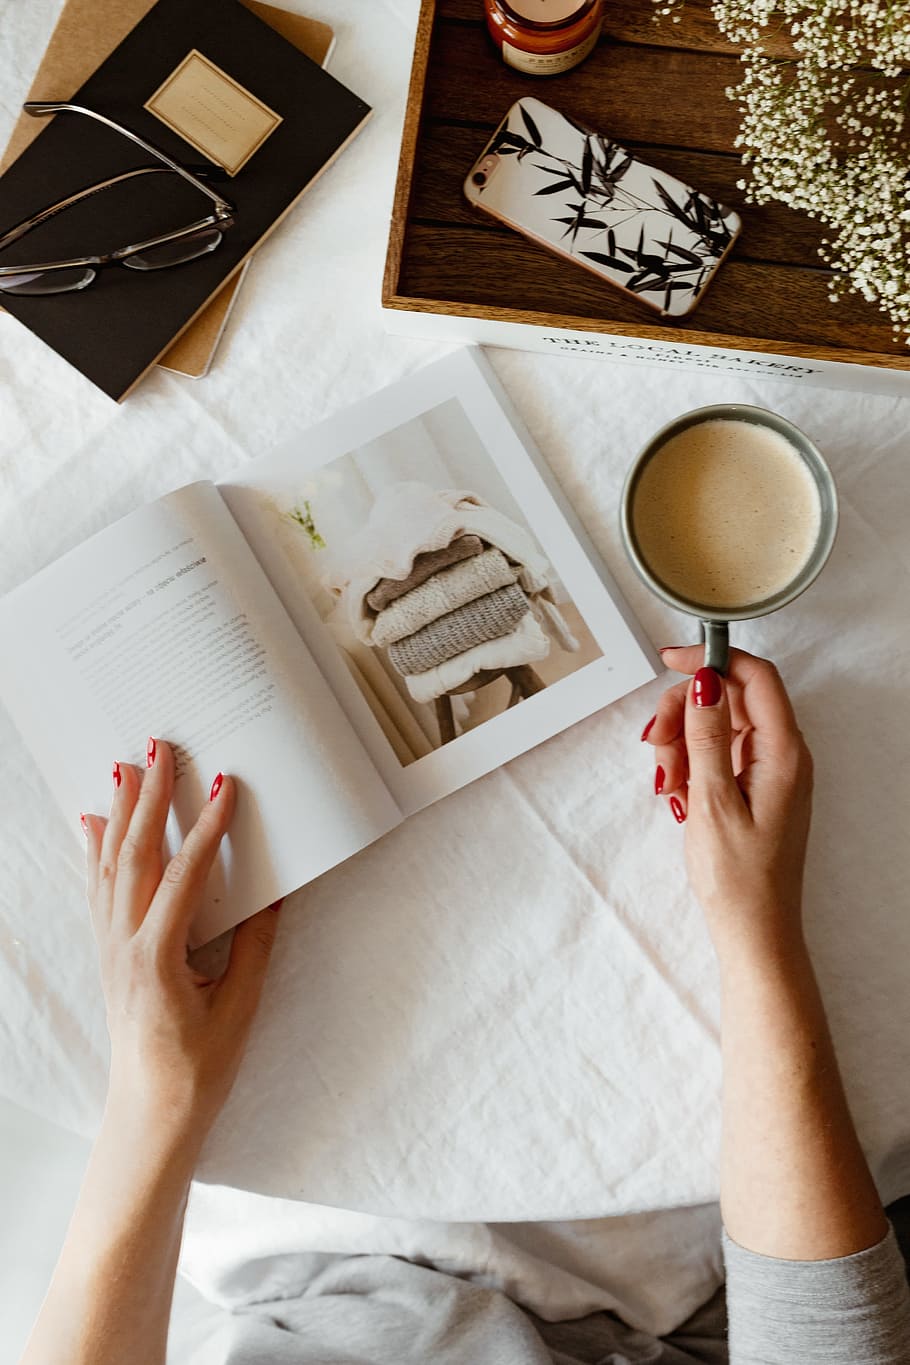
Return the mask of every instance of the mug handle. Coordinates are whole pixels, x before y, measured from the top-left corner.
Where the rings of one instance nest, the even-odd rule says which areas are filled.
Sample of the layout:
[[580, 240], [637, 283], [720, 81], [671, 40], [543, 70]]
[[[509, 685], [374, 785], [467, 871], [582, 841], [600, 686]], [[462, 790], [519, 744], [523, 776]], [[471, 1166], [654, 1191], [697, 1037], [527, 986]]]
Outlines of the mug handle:
[[725, 674], [727, 670], [729, 661], [729, 627], [727, 621], [701, 621], [701, 640], [705, 645], [704, 666], [709, 667], [721, 674]]

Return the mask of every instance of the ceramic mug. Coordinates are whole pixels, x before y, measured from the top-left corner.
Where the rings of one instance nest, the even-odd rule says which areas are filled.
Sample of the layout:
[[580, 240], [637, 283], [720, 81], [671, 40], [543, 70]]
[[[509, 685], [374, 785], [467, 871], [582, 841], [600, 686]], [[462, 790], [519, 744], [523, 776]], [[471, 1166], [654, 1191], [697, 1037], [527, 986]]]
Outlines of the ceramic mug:
[[[724, 674], [728, 664], [730, 622], [755, 618], [772, 612], [792, 601], [811, 585], [827, 561], [834, 543], [838, 521], [837, 493], [833, 477], [818, 449], [806, 435], [786, 419], [768, 410], [743, 404], [720, 404], [695, 409], [674, 419], [654, 435], [635, 460], [626, 478], [621, 501], [621, 534], [627, 554], [640, 577], [655, 594], [674, 608], [699, 619], [705, 648], [704, 664]], [[812, 550], [800, 569], [784, 587], [766, 598], [736, 607], [726, 607], [689, 600], [669, 588], [651, 569], [636, 539], [633, 520], [633, 509], [640, 479], [648, 462], [668, 440], [691, 427], [711, 420], [720, 420], [750, 423], [772, 430], [782, 436], [800, 457], [813, 479], [820, 500], [820, 518], [818, 534]]]

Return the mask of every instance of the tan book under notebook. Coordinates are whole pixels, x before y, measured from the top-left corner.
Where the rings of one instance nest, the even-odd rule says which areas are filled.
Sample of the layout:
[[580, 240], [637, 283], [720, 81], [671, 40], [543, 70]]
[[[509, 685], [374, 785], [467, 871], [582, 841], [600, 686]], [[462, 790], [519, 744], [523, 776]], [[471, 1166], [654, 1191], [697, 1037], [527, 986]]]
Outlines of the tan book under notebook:
[[[156, 0], [67, 0], [26, 98], [30, 100], [70, 98], [153, 6]], [[230, 279], [157, 362], [164, 368], [198, 379], [208, 371], [247, 267]], [[244, 5], [315, 62], [325, 67], [334, 44], [334, 33], [329, 25], [256, 0], [242, 0]], [[7, 168], [42, 130], [43, 122], [21, 113], [0, 159], [0, 173]]]

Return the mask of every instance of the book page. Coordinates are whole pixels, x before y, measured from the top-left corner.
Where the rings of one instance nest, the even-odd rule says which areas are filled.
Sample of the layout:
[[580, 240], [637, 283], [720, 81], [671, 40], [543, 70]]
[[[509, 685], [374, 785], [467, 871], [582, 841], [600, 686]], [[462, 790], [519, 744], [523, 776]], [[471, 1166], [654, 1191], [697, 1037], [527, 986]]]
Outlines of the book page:
[[656, 676], [657, 661], [579, 525], [575, 523], [540, 456], [479, 352], [464, 349], [360, 403], [219, 483], [219, 490], [403, 812], [408, 814], [471, 781]]
[[230, 773], [238, 783], [237, 809], [193, 933], [193, 944], [204, 942], [351, 855], [400, 821], [400, 813], [212, 485], [200, 482], [167, 496], [109, 527], [0, 601], [0, 624], [5, 644], [0, 691], [74, 829], [81, 811], [107, 814], [111, 797], [111, 767], [114, 759], [144, 766], [148, 735], [166, 739], [177, 747], [177, 778], [169, 843], [173, 849], [195, 819], [217, 772]]

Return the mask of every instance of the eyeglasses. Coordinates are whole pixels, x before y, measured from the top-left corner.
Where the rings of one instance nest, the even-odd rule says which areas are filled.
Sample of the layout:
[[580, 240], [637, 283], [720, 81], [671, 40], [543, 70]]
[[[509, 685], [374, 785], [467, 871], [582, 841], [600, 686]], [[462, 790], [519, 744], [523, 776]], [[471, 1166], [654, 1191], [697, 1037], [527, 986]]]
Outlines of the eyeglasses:
[[54, 216], [91, 196], [138, 177], [153, 174], [177, 174], [212, 201], [214, 208], [209, 215], [183, 227], [107, 253], [27, 265], [0, 266], [0, 293], [12, 296], [42, 296], [82, 290], [90, 285], [101, 268], [115, 263], [137, 271], [152, 271], [186, 263], [211, 253], [221, 244], [223, 232], [234, 224], [236, 208], [200, 177], [212, 173], [203, 168], [192, 170], [176, 161], [151, 143], [106, 116], [84, 106], [68, 102], [26, 102], [23, 109], [34, 118], [59, 113], [75, 113], [94, 119], [132, 141], [163, 164], [136, 168], [84, 188], [31, 216], [0, 235], [0, 251], [22, 238], [30, 231]]

